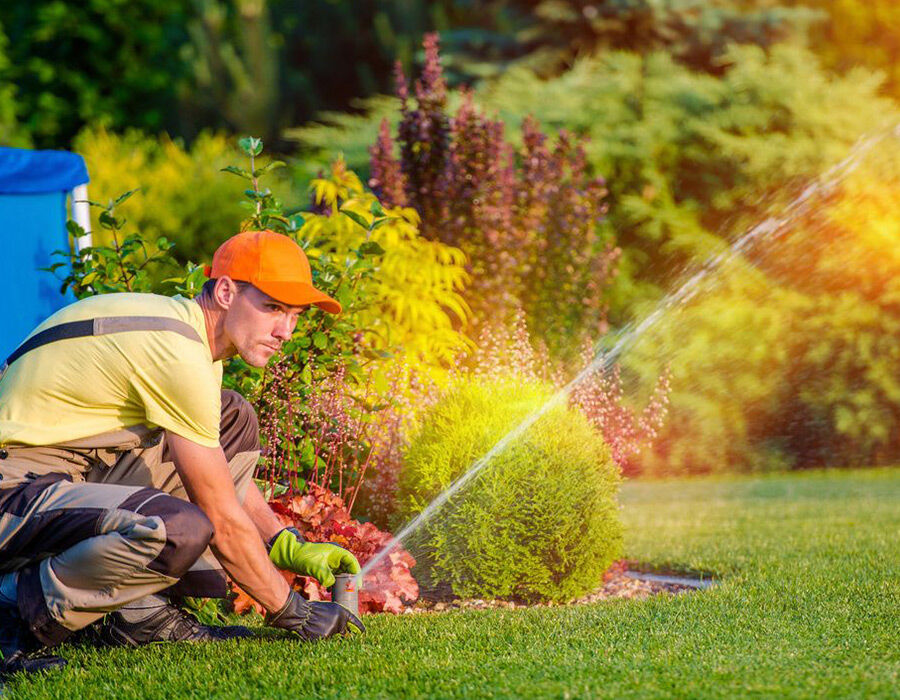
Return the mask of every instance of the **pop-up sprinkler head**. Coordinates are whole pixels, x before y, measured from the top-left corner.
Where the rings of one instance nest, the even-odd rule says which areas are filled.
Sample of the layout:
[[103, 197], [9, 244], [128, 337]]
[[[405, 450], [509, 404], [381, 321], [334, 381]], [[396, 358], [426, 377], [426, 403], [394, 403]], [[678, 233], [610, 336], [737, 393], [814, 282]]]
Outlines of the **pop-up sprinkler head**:
[[358, 617], [359, 615], [358, 592], [358, 586], [357, 575], [351, 574], [337, 574], [335, 577], [335, 582], [330, 589], [332, 597], [332, 601], [341, 605]]

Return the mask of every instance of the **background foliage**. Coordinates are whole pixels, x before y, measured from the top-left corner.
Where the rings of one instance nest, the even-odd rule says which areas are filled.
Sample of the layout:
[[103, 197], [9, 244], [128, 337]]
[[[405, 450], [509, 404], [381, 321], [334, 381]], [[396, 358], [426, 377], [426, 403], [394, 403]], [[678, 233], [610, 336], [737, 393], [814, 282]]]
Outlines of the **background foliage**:
[[0, 29], [8, 40], [8, 63], [0, 68], [0, 83], [15, 84], [18, 117], [38, 147], [64, 147], [86, 124], [99, 124], [121, 129], [129, 126], [156, 131], [178, 129], [177, 112], [172, 107], [176, 84], [187, 71], [179, 56], [178, 47], [186, 39], [185, 24], [190, 14], [191, 0], [142, 1], [125, 3], [114, 0], [90, 0], [74, 3], [57, 0], [39, 0], [26, 3], [4, 3], [0, 9]]
[[[788, 200], [804, 182], [843, 157], [859, 135], [886, 123], [898, 112], [891, 102], [878, 96], [878, 76], [860, 70], [844, 79], [828, 75], [809, 51], [792, 46], [778, 46], [768, 54], [754, 47], [732, 48], [729, 69], [721, 78], [690, 70], [662, 52], [646, 56], [616, 51], [580, 61], [558, 78], [544, 81], [527, 70], [511, 71], [475, 96], [485, 110], [499, 115], [514, 143], [521, 143], [521, 126], [528, 114], [550, 129], [566, 129], [589, 137], [584, 146], [589, 167], [605, 178], [609, 207], [606, 228], [622, 250], [618, 276], [610, 291], [612, 321], [620, 323], [633, 317], [646, 301], [656, 301], [675, 275], [691, 261], [721, 250], [722, 240], [737, 235], [773, 207]], [[366, 167], [350, 158], [367, 158], [356, 137], [369, 135], [393, 105], [382, 102], [369, 116], [348, 119], [328, 130], [322, 127], [296, 134], [312, 148], [342, 149], [352, 167]]]
[[898, 453], [896, 430], [898, 386], [893, 366], [900, 353], [897, 312], [896, 257], [891, 243], [900, 235], [893, 216], [900, 187], [896, 165], [899, 144], [891, 139], [877, 142], [848, 176], [813, 194], [810, 205], [773, 236], [752, 248], [744, 259], [732, 260], [683, 311], [670, 314], [648, 333], [626, 365], [651, 377], [662, 359], [671, 360], [674, 377], [672, 403], [680, 408], [672, 413], [651, 453], [644, 456], [643, 468], [658, 473], [811, 467], [824, 464], [859, 466], [896, 460]]
[[[203, 133], [188, 147], [164, 135], [151, 137], [138, 130], [128, 130], [120, 134], [101, 128], [84, 130], [76, 137], [74, 148], [84, 156], [91, 180], [89, 195], [99, 201], [105, 201], [127, 190], [138, 189], [141, 193], [128, 202], [127, 222], [150, 240], [164, 237], [176, 244], [172, 252], [176, 261], [183, 263], [190, 260], [209, 262], [217, 246], [236, 232], [247, 211], [240, 204], [244, 187], [241, 181], [220, 171], [235, 160], [234, 142], [222, 134]], [[97, 244], [108, 244], [111, 238], [99, 225], [98, 210], [94, 208], [92, 222]], [[272, 176], [268, 184], [277, 194], [290, 196], [290, 186]]]
[[[846, 156], [862, 134], [876, 133], [898, 121], [895, 104], [880, 94], [879, 76], [859, 68], [844, 77], [830, 72], [809, 49], [782, 43], [764, 51], [755, 46], [730, 47], [720, 72], [692, 69], [667, 53], [606, 52], [580, 61], [557, 78], [545, 79], [516, 68], [475, 93], [475, 102], [497, 115], [518, 144], [525, 115], [534, 115], [550, 128], [565, 128], [591, 137], [585, 144], [587, 162], [607, 179], [609, 212], [605, 223], [622, 251], [617, 275], [608, 293], [613, 328], [649, 314], [667, 289], [675, 289], [697, 267], [766, 216], [774, 216], [823, 171]], [[885, 427], [894, 417], [892, 381], [868, 348], [879, 347], [879, 357], [892, 358], [896, 351], [884, 269], [896, 269], [890, 255], [878, 261], [860, 253], [860, 238], [873, 251], [897, 239], [884, 223], [871, 224], [879, 243], [852, 222], [871, 220], [875, 200], [889, 201], [897, 185], [881, 164], [880, 171], [852, 179], [840, 198], [844, 232], [822, 222], [792, 221], [791, 245], [773, 241], [761, 270], [737, 262], [719, 275], [716, 285], [679, 314], [671, 314], [625, 364], [626, 396], [648, 390], [670, 360], [672, 369], [672, 413], [653, 451], [635, 459], [631, 470], [658, 473], [789, 468], [824, 464], [849, 465], [892, 462], [898, 455]], [[330, 127], [321, 125], [295, 133], [312, 148], [339, 147], [361, 162], [366, 157], [359, 134], [369, 138], [376, 122], [398, 109], [397, 103], [379, 101], [368, 116], [345, 117]], [[829, 242], [828, 268], [846, 285], [828, 295], [818, 267], [824, 239]], [[821, 280], [817, 287], [784, 282], [788, 278]], [[857, 275], [839, 271], [852, 260]], [[451, 109], [462, 110], [463, 100], [450, 100]]]
[[[349, 311], [340, 322], [312, 314], [283, 363], [266, 376], [235, 363], [227, 380], [266, 406], [266, 392], [305, 409], [269, 416], [290, 469], [348, 495], [340, 471], [316, 471], [316, 464], [346, 464], [358, 512], [386, 522], [404, 446], [422, 412], [453, 372], [478, 371], [472, 341], [490, 321], [515, 319], [518, 304], [546, 372], [569, 376], [596, 351], [609, 348], [705, 260], [720, 253], [752, 225], [779, 212], [864, 135], [896, 125], [898, 10], [888, 0], [652, 0], [328, 1], [266, 0], [166, 0], [162, 3], [38, 0], [0, 5], [0, 139], [4, 144], [78, 149], [91, 171], [97, 245], [88, 260], [69, 258], [79, 276], [94, 271], [83, 294], [122, 283], [112, 256], [124, 254], [134, 269], [133, 286], [154, 290], [195, 289], [199, 264], [264, 198], [271, 217], [308, 248], [319, 283], [347, 297]], [[584, 407], [593, 422], [641, 423], [645, 395], [661, 417], [662, 395], [672, 398], [665, 424], [649, 417], [640, 434], [658, 433], [650, 451], [623, 440], [628, 473], [673, 473], [887, 463], [900, 458], [895, 426], [900, 398], [891, 370], [897, 357], [894, 202], [898, 188], [889, 139], [855, 174], [777, 240], [728, 265], [704, 293], [662, 321], [625, 357], [616, 379], [595, 378]], [[261, 134], [286, 168], [266, 174], [266, 186], [240, 204], [246, 184], [223, 172], [234, 137], [245, 132]], [[117, 243], [98, 217], [111, 199], [140, 187], [114, 217], [128, 218]], [[341, 367], [349, 389], [330, 405], [309, 403]], [[309, 446], [323, 424], [330, 426], [324, 454]], [[442, 56], [422, 36], [439, 31]], [[392, 66], [397, 59], [411, 83], [398, 83]], [[374, 487], [354, 487], [363, 472]]]
[[0, 10], [0, 33], [7, 38], [8, 63], [0, 60], [0, 86], [16, 85], [16, 112], [30, 138], [41, 147], [64, 146], [87, 124], [101, 124], [117, 130], [133, 127], [190, 139], [208, 128], [248, 131], [277, 140], [282, 128], [307, 121], [324, 110], [347, 110], [358, 98], [386, 92], [391, 88], [390, 68], [397, 58], [410, 69], [421, 37], [427, 31], [440, 31], [448, 54], [448, 74], [453, 84], [497, 76], [517, 65], [546, 77], [566, 71], [576, 57], [606, 50], [664, 51], [688, 67], [717, 74], [728, 64], [724, 56], [733, 43], [769, 47], [780, 41], [808, 42], [829, 65], [842, 72], [863, 65], [888, 74], [887, 91], [896, 97], [896, 45], [897, 11], [891, 0], [714, 0], [492, 0], [488, 2], [403, 0], [346, 2], [326, 0], [167, 0], [163, 2], [98, 0], [72, 4], [57, 0], [37, 0], [27, 3], [6, 3]]
[[383, 121], [377, 143], [371, 149], [371, 184], [385, 201], [410, 206], [421, 213], [423, 235], [464, 249], [473, 278], [469, 298], [478, 324], [491, 319], [511, 320], [516, 310], [523, 309], [530, 325], [559, 356], [571, 349], [571, 338], [585, 333], [593, 335], [606, 329], [604, 292], [614, 274], [619, 252], [610, 240], [601, 240], [596, 231], [605, 211], [605, 182], [588, 171], [583, 142], [562, 130], [553, 143], [532, 120], [525, 121], [521, 148], [516, 149], [504, 139], [503, 123], [489, 118], [475, 108], [468, 93], [454, 116], [447, 112], [447, 90], [439, 58], [436, 34], [425, 37], [426, 59], [421, 77], [415, 81], [413, 98], [403, 73], [397, 74], [401, 116], [397, 131], [398, 157], [387, 120]]

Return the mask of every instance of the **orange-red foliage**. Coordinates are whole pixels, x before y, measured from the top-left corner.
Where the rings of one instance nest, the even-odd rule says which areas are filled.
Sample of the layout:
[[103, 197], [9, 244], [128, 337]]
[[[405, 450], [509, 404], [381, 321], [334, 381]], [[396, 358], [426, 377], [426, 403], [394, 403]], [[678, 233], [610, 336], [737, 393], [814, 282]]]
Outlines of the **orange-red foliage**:
[[[279, 497], [269, 504], [284, 525], [296, 527], [309, 542], [332, 542], [351, 551], [363, 566], [389, 543], [392, 537], [390, 533], [380, 530], [371, 523], [361, 523], [351, 518], [341, 498], [319, 485], [310, 483], [307, 494]], [[362, 613], [385, 612], [398, 613], [403, 610], [404, 602], [414, 602], [418, 597], [418, 585], [410, 571], [415, 564], [414, 558], [404, 549], [397, 547], [377, 566], [365, 575], [359, 595], [359, 608]], [[310, 600], [330, 600], [330, 593], [314, 579], [282, 571], [288, 583]], [[263, 608], [233, 583], [237, 596], [234, 602], [234, 610], [241, 615], [252, 608], [263, 614]]]

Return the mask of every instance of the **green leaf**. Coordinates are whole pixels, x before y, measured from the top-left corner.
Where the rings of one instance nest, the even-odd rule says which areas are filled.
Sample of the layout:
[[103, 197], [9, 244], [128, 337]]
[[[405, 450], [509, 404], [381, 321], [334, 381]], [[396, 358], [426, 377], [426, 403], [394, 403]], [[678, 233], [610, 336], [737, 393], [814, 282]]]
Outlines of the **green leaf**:
[[330, 355], [322, 354], [318, 356], [317, 360], [320, 366], [325, 368], [329, 370], [329, 371], [333, 369], [332, 365], [334, 358]]
[[258, 176], [262, 175], [276, 168], [286, 167], [286, 162], [279, 160], [274, 160], [263, 167], [257, 170], [255, 174]]
[[239, 147], [243, 152], [249, 156], [257, 156], [263, 151], [263, 143], [260, 138], [252, 137], [244, 137], [238, 140]]
[[99, 217], [99, 221], [102, 226], [109, 229], [117, 229], [121, 227], [118, 219], [107, 210], [100, 213]]
[[383, 255], [386, 251], [376, 242], [372, 241], [368, 241], [359, 246], [359, 253], [365, 256], [372, 256]]
[[248, 180], [252, 180], [252, 176], [250, 172], [236, 166], [230, 165], [222, 169], [219, 171], [231, 173]]
[[41, 271], [54, 272], [61, 267], [64, 267], [68, 264], [64, 262], [58, 262], [54, 263], [48, 267], [41, 267], [37, 269]]
[[308, 385], [312, 383], [312, 376], [311, 365], [308, 363], [304, 365], [304, 366], [300, 374], [300, 378], [303, 383]]
[[338, 289], [336, 293], [333, 294], [334, 298], [346, 309], [350, 304], [354, 291], [350, 286], [344, 285]]
[[135, 193], [139, 191], [142, 188], [136, 188], [126, 192], [121, 195], [114, 201], [113, 206], [117, 206], [125, 201], [129, 198]]
[[305, 464], [312, 464], [315, 458], [315, 449], [313, 444], [311, 440], [304, 440], [303, 446], [301, 449], [302, 458]]
[[370, 229], [374, 231], [382, 226], [395, 221], [401, 221], [396, 217], [387, 217], [376, 220]]
[[73, 220], [68, 220], [66, 223], [66, 227], [69, 233], [70, 233], [77, 238], [86, 235], [86, 233], [82, 226]]
[[376, 199], [372, 204], [370, 208], [371, 213], [376, 217], [385, 217], [386, 213], [382, 206], [380, 202]]
[[327, 347], [328, 342], [328, 338], [326, 334], [321, 331], [316, 331], [313, 335], [312, 341], [316, 348], [323, 349]]
[[369, 231], [369, 224], [362, 216], [357, 213], [350, 210], [341, 209], [340, 212], [349, 218], [363, 228], [364, 230]]

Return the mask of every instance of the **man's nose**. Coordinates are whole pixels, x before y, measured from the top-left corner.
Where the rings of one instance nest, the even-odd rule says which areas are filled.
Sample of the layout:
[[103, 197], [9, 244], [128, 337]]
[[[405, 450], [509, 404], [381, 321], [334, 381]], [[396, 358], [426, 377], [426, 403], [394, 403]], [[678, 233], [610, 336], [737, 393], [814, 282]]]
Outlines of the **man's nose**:
[[276, 325], [272, 335], [277, 338], [287, 342], [291, 338], [295, 325], [289, 315], [284, 315]]

